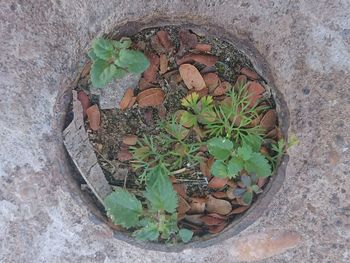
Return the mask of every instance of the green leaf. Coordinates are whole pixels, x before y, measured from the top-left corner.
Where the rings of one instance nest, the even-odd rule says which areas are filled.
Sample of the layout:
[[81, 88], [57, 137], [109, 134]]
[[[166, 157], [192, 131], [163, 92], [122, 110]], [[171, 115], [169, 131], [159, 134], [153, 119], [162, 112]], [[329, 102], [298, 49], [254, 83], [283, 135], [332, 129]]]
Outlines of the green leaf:
[[245, 169], [250, 173], [254, 173], [259, 177], [267, 177], [271, 175], [271, 167], [268, 161], [262, 154], [258, 153], [252, 153], [251, 158], [245, 162]]
[[287, 149], [288, 149], [298, 144], [299, 144], [299, 140], [295, 134], [293, 133], [291, 134], [290, 135], [288, 139]]
[[248, 205], [251, 204], [253, 196], [253, 193], [251, 191], [247, 191], [243, 194], [242, 198], [243, 202]]
[[121, 68], [119, 68], [117, 67], [115, 72], [114, 77], [118, 79], [121, 79], [127, 75], [128, 73], [125, 69]]
[[228, 165], [227, 170], [228, 168], [228, 173], [229, 177], [233, 178], [237, 176], [240, 171], [244, 168], [244, 163], [241, 159], [237, 157], [234, 157], [229, 161]]
[[150, 223], [148, 224], [142, 228], [134, 232], [133, 231], [133, 235], [136, 239], [144, 241], [154, 241], [158, 239], [159, 235], [158, 227], [156, 223]]
[[262, 191], [258, 185], [252, 185], [251, 188], [256, 194], [263, 192]]
[[111, 64], [109, 64], [103, 60], [99, 59], [93, 63], [91, 71], [91, 77], [92, 85], [95, 87], [101, 87], [105, 85], [115, 76], [117, 69], [115, 65]]
[[231, 141], [225, 138], [221, 137], [211, 138], [207, 143], [208, 149], [210, 154], [212, 154], [216, 159], [223, 160], [227, 159], [230, 155], [232, 151], [234, 145], [233, 144]]
[[181, 105], [185, 107], [188, 107], [193, 109], [197, 103], [199, 99], [199, 94], [196, 92], [192, 92], [192, 93], [188, 95], [184, 98], [181, 101]]
[[109, 60], [112, 58], [115, 52], [114, 49], [113, 41], [111, 40], [100, 38], [93, 40], [92, 47], [95, 54], [95, 55], [101, 59], [108, 61]]
[[104, 205], [108, 215], [114, 223], [118, 225], [122, 225], [123, 227], [128, 228], [132, 227], [138, 224], [139, 220], [139, 216], [141, 215], [143, 211], [141, 202], [132, 194], [127, 191], [123, 189], [117, 189], [106, 197], [104, 201]]
[[244, 175], [242, 177], [241, 175], [241, 180], [245, 187], [247, 187], [251, 186], [252, 181], [250, 177], [251, 176]]
[[196, 116], [189, 112], [186, 111], [182, 113], [180, 120], [180, 124], [187, 128], [191, 128], [192, 127], [197, 123]]
[[132, 43], [131, 39], [127, 37], [124, 37], [122, 38], [118, 41], [114, 41], [113, 43], [115, 48], [120, 49], [126, 49], [130, 47]]
[[94, 62], [95, 61], [99, 59], [94, 52], [92, 48], [88, 53], [89, 58]]
[[216, 113], [211, 109], [204, 109], [206, 110], [202, 110], [198, 116], [198, 122], [205, 124], [210, 123], [215, 121], [217, 116], [216, 117]]
[[251, 146], [247, 145], [243, 144], [245, 145], [242, 145], [242, 146], [238, 148], [237, 153], [239, 157], [245, 161], [249, 160], [253, 152]]
[[218, 160], [216, 160], [213, 164], [211, 168], [211, 172], [215, 177], [224, 178], [228, 177], [228, 172], [226, 164], [222, 161]]
[[194, 232], [188, 229], [180, 229], [179, 234], [180, 237], [183, 242], [185, 243], [189, 242], [192, 239], [193, 233]]
[[135, 73], [141, 73], [143, 72], [149, 67], [150, 63], [146, 57], [142, 52], [134, 50], [122, 49], [121, 49], [119, 53], [119, 57], [115, 60], [115, 64], [120, 67], [125, 68], [130, 72]]
[[253, 151], [255, 152], [259, 152], [260, 149], [263, 141], [263, 139], [260, 135], [249, 133], [246, 135], [242, 136], [242, 145], [250, 145]]
[[160, 166], [159, 168], [153, 170], [149, 180], [147, 183], [146, 192], [144, 192], [144, 196], [150, 202], [151, 208], [154, 211], [164, 210], [170, 213], [174, 213], [176, 210], [178, 202], [177, 195], [173, 188], [168, 176]]

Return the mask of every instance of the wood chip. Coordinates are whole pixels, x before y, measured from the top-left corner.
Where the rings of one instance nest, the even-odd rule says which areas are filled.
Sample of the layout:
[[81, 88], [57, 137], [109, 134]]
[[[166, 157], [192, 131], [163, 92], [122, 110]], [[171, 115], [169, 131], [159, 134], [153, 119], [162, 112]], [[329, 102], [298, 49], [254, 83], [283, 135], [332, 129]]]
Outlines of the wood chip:
[[228, 222], [223, 222], [222, 224], [214, 226], [209, 226], [208, 231], [209, 233], [214, 234], [220, 233], [228, 224]]
[[129, 146], [131, 146], [136, 145], [138, 138], [136, 135], [126, 135], [125, 137], [124, 135], [123, 142], [123, 143]]
[[160, 57], [160, 64], [159, 68], [160, 68], [159, 72], [161, 75], [167, 72], [168, 68], [168, 60], [166, 55], [165, 54], [161, 54]]
[[249, 209], [250, 206], [242, 206], [237, 208], [236, 208], [231, 211], [230, 214], [230, 215], [235, 214], [239, 214]]
[[87, 109], [86, 111], [89, 123], [91, 130], [96, 131], [99, 129], [100, 125], [100, 112], [98, 106], [95, 104]]
[[144, 78], [146, 82], [151, 82], [155, 81], [159, 66], [160, 61], [159, 57], [155, 54], [151, 53], [152, 54], [148, 54], [147, 56], [150, 62], [150, 66], [143, 72], [143, 78]]
[[260, 126], [267, 131], [269, 131], [275, 127], [277, 120], [277, 114], [276, 110], [270, 109], [272, 110], [267, 111], [263, 117], [262, 118], [260, 122]]
[[183, 215], [187, 213], [185, 212], [188, 212], [191, 208], [189, 204], [187, 202], [183, 197], [179, 195], [178, 198], [179, 202], [178, 205], [177, 210], [179, 214], [183, 214]]
[[219, 192], [215, 192], [211, 193], [214, 197], [219, 199], [223, 199], [227, 198], [227, 196], [226, 192], [220, 191]]
[[220, 80], [217, 74], [215, 73], [206, 73], [208, 74], [204, 74], [203, 77], [204, 80], [208, 89], [209, 89], [209, 93], [212, 93], [219, 85], [220, 84]]
[[187, 196], [186, 192], [187, 190], [187, 188], [185, 184], [179, 183], [174, 183], [173, 186], [174, 190], [178, 193], [178, 195], [184, 198], [188, 197]]
[[211, 196], [209, 196], [206, 203], [206, 210], [211, 213], [217, 213], [221, 215], [226, 215], [230, 213], [232, 209], [231, 203], [225, 200], [215, 198]]
[[188, 89], [194, 89], [198, 91], [205, 88], [207, 86], [206, 85], [203, 78], [200, 74], [196, 67], [190, 64], [183, 64], [179, 67], [179, 71], [182, 78], [184, 82]]
[[206, 199], [204, 198], [191, 198], [190, 207], [192, 208], [186, 213], [189, 214], [202, 214], [205, 210], [206, 203]]
[[187, 55], [176, 61], [178, 65], [180, 65], [186, 63], [193, 62], [193, 61], [210, 67], [215, 65], [218, 59], [216, 56], [207, 54], [193, 54], [191, 53]]
[[218, 225], [222, 224], [225, 220], [219, 218], [213, 217], [206, 215], [204, 216], [202, 216], [201, 219], [205, 224], [209, 226]]
[[161, 104], [163, 103], [165, 98], [165, 94], [163, 90], [160, 88], [150, 88], [140, 92], [137, 96], [137, 101], [140, 107], [156, 106]]
[[88, 95], [83, 91], [79, 91], [78, 94], [78, 99], [81, 103], [83, 110], [84, 119], [87, 116], [86, 111], [91, 105]]
[[163, 30], [159, 31], [156, 34], [158, 37], [161, 44], [167, 51], [171, 51], [173, 49], [173, 45], [170, 39], [168, 32], [167, 32]]
[[132, 108], [135, 103], [137, 99], [136, 95], [135, 97], [134, 95], [130, 100], [129, 104], [128, 104], [127, 108]]
[[118, 152], [117, 157], [117, 159], [122, 162], [126, 161], [130, 161], [128, 160], [132, 159], [132, 154], [127, 150], [129, 149], [123, 148]]
[[228, 179], [229, 178], [223, 178], [213, 177], [210, 181], [208, 185], [209, 188], [221, 188], [225, 186], [226, 186]]
[[252, 70], [245, 67], [243, 67], [240, 72], [245, 75], [249, 78], [253, 80], [259, 79], [258, 78], [258, 76], [256, 72], [252, 71]]
[[210, 44], [198, 43], [200, 44], [198, 44], [193, 48], [196, 50], [200, 52], [210, 52], [212, 47]]
[[119, 108], [122, 110], [125, 110], [129, 105], [132, 99], [134, 94], [134, 90], [132, 88], [128, 88], [125, 92], [123, 97], [119, 104]]

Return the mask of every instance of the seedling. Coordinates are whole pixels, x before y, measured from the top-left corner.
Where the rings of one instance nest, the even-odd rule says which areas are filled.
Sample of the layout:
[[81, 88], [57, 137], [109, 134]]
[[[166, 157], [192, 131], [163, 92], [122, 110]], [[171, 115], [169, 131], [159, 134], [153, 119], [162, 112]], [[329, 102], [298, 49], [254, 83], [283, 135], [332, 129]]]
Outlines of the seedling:
[[172, 186], [165, 168], [159, 165], [150, 173], [146, 185], [146, 190], [142, 193], [147, 202], [147, 209], [143, 207], [142, 203], [131, 193], [124, 189], [119, 188], [107, 196], [104, 201], [104, 205], [108, 215], [111, 219], [113, 223], [120, 225], [128, 229], [134, 229], [133, 236], [139, 240], [150, 241], [162, 240], [169, 242], [173, 240], [180, 239], [184, 242], [188, 242], [192, 238], [193, 232], [187, 229], [179, 229], [177, 225], [177, 218], [176, 209], [178, 205], [177, 195]]
[[255, 194], [258, 194], [262, 192], [262, 191], [258, 185], [256, 183], [256, 177], [252, 176], [242, 175], [241, 177], [241, 181], [244, 187], [242, 188], [236, 188], [234, 191], [234, 195], [238, 197], [238, 198], [242, 198], [242, 200], [246, 205], [250, 205], [252, 201], [255, 192]]
[[211, 139], [207, 142], [208, 149], [210, 154], [214, 156], [215, 160], [211, 170], [212, 174], [217, 177], [224, 178], [234, 178], [238, 176], [243, 169], [250, 173], [256, 174], [259, 177], [267, 177], [271, 175], [271, 167], [267, 159], [259, 152], [254, 152], [251, 146], [247, 144], [243, 144], [239, 148], [234, 142], [222, 137], [219, 137]]
[[130, 48], [132, 43], [129, 38], [123, 38], [119, 41], [112, 40], [101, 38], [96, 38], [92, 44], [92, 48], [88, 54], [90, 58], [93, 62], [91, 70], [91, 82], [94, 87], [103, 87], [114, 78], [121, 79], [129, 73], [133, 73], [140, 74], [148, 68], [150, 64], [145, 55], [141, 52]]

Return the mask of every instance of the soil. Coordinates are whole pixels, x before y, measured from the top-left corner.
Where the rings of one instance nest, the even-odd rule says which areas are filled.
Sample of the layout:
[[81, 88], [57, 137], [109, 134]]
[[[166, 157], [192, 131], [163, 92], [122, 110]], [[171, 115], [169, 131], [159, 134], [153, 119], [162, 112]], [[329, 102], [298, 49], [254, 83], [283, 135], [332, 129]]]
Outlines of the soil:
[[[134, 105], [133, 107], [122, 111], [120, 109], [104, 110], [100, 110], [101, 116], [101, 126], [97, 132], [93, 132], [89, 127], [88, 122], [86, 122], [86, 128], [88, 132], [90, 140], [95, 148], [99, 164], [103, 170], [108, 181], [112, 187], [125, 187], [137, 196], [141, 198], [140, 192], [144, 190], [144, 186], [137, 181], [137, 174], [130, 167], [129, 162], [125, 162], [119, 161], [117, 157], [118, 153], [123, 147], [123, 140], [126, 135], [134, 134], [140, 139], [145, 135], [156, 135], [160, 132], [157, 123], [163, 119], [158, 107], [151, 107], [141, 108]], [[220, 78], [233, 84], [241, 73], [242, 68], [253, 69], [252, 65], [248, 58], [240, 51], [235, 48], [231, 43], [211, 36], [197, 36], [199, 43], [211, 44], [212, 49], [209, 53], [218, 57], [218, 60], [214, 68], [208, 68], [203, 65], [198, 63], [194, 63], [198, 70], [202, 72], [216, 72]], [[168, 71], [162, 75], [157, 72], [156, 86], [161, 88], [165, 93], [165, 97], [164, 104], [167, 116], [171, 116], [177, 111], [184, 108], [181, 105], [181, 99], [185, 97], [188, 93], [188, 89], [182, 81], [178, 82], [176, 78], [178, 67], [174, 56], [169, 59]], [[201, 172], [198, 164], [191, 167], [184, 173], [180, 173], [176, 175], [177, 182], [186, 185], [187, 191], [187, 195], [191, 197], [201, 197], [209, 195], [219, 190], [208, 187], [208, 179]], [[146, 29], [131, 37], [132, 41], [136, 48], [141, 48], [144, 53], [155, 53], [150, 43], [150, 39], [160, 30], [167, 31], [174, 46], [175, 54], [180, 45], [178, 36], [181, 28], [176, 26], [166, 26], [168, 27]], [[78, 91], [83, 90], [89, 97], [91, 104], [98, 104], [98, 98], [90, 94], [90, 87], [89, 74], [83, 74], [78, 82], [76, 90]], [[271, 108], [275, 108], [273, 99], [264, 80], [258, 75], [258, 80], [261, 84], [266, 85], [265, 101], [269, 104]], [[229, 217], [229, 222], [240, 216], [240, 214], [234, 214]], [[200, 231], [195, 234], [200, 236], [208, 233], [208, 231]], [[136, 88], [135, 95], [140, 92], [139, 88]], [[196, 135], [190, 134], [189, 138]], [[258, 197], [254, 196], [253, 202]], [[220, 190], [226, 190], [228, 186]], [[236, 207], [241, 207], [238, 203]]]

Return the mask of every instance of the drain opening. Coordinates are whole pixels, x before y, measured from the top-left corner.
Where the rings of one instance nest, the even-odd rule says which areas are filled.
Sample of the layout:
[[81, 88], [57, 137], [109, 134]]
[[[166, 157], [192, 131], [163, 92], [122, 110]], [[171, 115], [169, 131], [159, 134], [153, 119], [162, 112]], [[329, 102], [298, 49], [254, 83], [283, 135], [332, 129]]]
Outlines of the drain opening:
[[276, 92], [264, 78], [256, 73], [248, 57], [230, 42], [211, 35], [198, 35], [195, 30], [184, 29], [178, 25], [144, 29], [131, 37], [132, 49], [138, 49], [147, 56], [151, 66], [142, 74], [133, 74], [112, 82], [99, 89], [91, 85], [91, 62], [86, 64], [74, 89], [73, 108], [74, 116], [73, 121], [64, 132], [66, 146], [75, 164], [87, 183], [82, 186], [109, 209], [108, 224], [118, 231], [125, 233], [124, 238], [133, 233], [136, 238], [161, 243], [170, 242], [174, 244], [180, 241], [182, 236], [190, 234], [184, 228], [194, 233], [193, 242], [202, 242], [220, 236], [234, 234], [252, 222], [252, 210], [259, 210], [259, 204], [270, 188], [278, 171], [284, 172], [285, 159], [280, 169], [283, 151], [282, 140], [286, 129], [284, 109], [280, 110], [281, 99], [277, 98]]

